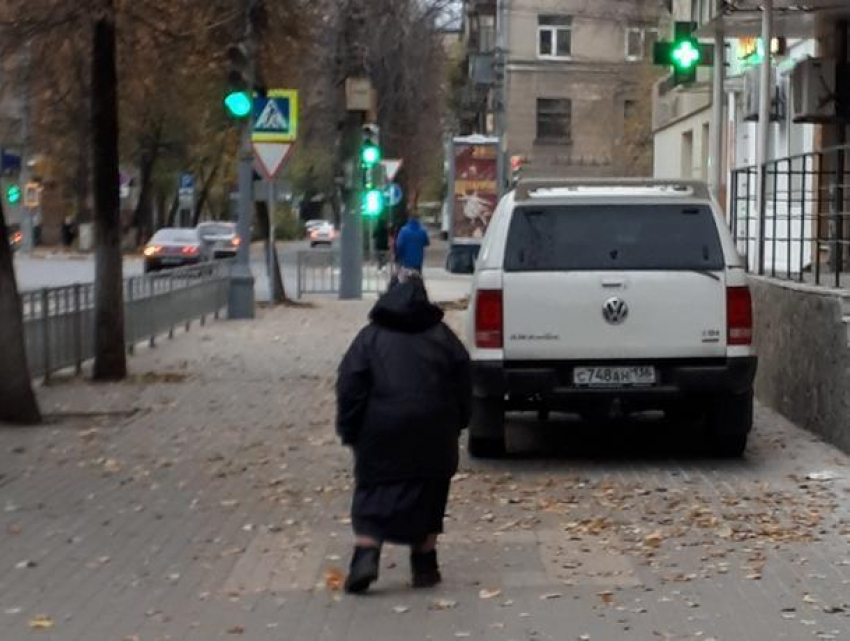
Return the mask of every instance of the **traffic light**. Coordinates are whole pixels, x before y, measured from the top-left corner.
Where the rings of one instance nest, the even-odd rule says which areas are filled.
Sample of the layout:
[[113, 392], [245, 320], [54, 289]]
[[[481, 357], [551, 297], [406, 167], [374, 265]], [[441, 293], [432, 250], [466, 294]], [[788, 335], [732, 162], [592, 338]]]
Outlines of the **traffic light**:
[[379, 147], [375, 144], [371, 142], [366, 142], [361, 151], [361, 159], [365, 167], [369, 168], [378, 164], [381, 159], [381, 152]]
[[244, 44], [236, 44], [228, 47], [227, 54], [229, 65], [227, 80], [227, 88], [223, 102], [229, 116], [234, 119], [240, 120], [248, 118], [251, 114], [253, 103], [250, 88], [250, 83], [248, 75], [248, 58], [247, 49]]
[[22, 193], [20, 186], [16, 184], [12, 184], [6, 187], [6, 197], [7, 203], [11, 205], [15, 205], [19, 203], [21, 199]]
[[371, 218], [375, 218], [380, 216], [384, 209], [384, 193], [378, 189], [370, 189], [363, 192], [362, 203], [362, 212], [364, 217]]
[[689, 84], [696, 81], [697, 70], [699, 66], [713, 65], [713, 45], [701, 45], [694, 34], [698, 24], [690, 22], [675, 22], [674, 37], [673, 42], [657, 42], [654, 47], [653, 56], [653, 64], [671, 67], [675, 84]]
[[385, 196], [381, 187], [381, 163], [382, 154], [379, 142], [379, 129], [375, 124], [364, 125], [362, 132], [362, 140], [360, 150], [360, 159], [362, 167], [362, 215], [367, 218], [377, 218], [383, 213], [385, 206]]
[[364, 125], [362, 132], [362, 141], [360, 157], [363, 166], [367, 171], [380, 163], [382, 156], [381, 150], [379, 144], [379, 128], [375, 125]]

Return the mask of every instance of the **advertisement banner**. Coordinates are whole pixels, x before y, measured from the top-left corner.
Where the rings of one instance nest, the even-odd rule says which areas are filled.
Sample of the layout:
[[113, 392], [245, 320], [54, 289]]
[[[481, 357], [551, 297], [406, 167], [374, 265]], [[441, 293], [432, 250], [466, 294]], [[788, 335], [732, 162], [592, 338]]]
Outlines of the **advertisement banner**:
[[454, 147], [454, 193], [452, 231], [452, 238], [482, 238], [498, 202], [497, 177], [497, 143], [464, 143], [456, 141]]

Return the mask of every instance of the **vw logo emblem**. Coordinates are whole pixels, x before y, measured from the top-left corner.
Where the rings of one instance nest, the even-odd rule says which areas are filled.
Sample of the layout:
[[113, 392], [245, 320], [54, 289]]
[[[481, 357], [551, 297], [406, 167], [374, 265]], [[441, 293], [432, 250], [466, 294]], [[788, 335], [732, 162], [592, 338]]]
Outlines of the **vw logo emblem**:
[[615, 325], [619, 325], [626, 321], [629, 313], [629, 308], [625, 301], [617, 297], [613, 297], [604, 302], [602, 311], [604, 319], [610, 324]]

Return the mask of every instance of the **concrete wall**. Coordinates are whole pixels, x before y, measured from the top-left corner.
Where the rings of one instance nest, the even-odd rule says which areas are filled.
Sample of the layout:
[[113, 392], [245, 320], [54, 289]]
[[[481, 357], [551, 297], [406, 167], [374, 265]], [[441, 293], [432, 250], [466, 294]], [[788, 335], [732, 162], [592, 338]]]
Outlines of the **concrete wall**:
[[797, 424], [817, 434], [850, 453], [850, 348], [848, 344], [848, 320], [850, 316], [850, 297], [815, 288], [754, 277], [751, 282], [755, 311], [755, 340], [760, 360], [756, 391], [760, 400], [779, 411]]

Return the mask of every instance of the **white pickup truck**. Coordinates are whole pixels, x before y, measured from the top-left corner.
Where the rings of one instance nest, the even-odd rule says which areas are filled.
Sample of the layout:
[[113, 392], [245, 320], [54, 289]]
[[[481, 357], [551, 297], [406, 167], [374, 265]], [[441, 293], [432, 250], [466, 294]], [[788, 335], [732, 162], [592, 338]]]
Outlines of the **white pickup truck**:
[[593, 421], [659, 409], [673, 417], [699, 412], [713, 454], [736, 457], [744, 453], [753, 418], [753, 384], [757, 363], [752, 344], [752, 308], [745, 270], [719, 209], [703, 183], [624, 180], [593, 181], [549, 180], [523, 181], [500, 201], [483, 241], [473, 282], [467, 328], [474, 373], [473, 415], [469, 436], [469, 451], [472, 456], [491, 457], [505, 454], [505, 412], [532, 411], [544, 418], [551, 412], [578, 413]]

